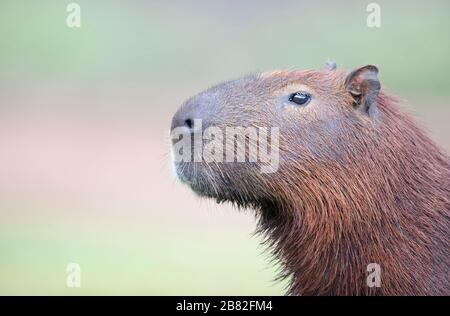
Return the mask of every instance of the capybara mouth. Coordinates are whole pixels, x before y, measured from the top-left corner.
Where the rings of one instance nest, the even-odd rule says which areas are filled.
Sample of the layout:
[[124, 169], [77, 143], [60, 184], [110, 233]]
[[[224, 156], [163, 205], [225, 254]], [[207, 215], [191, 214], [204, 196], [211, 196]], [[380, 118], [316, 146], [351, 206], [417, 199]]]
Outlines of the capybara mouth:
[[[227, 202], [227, 201], [243, 207], [251, 205], [254, 206], [256, 202], [256, 198], [253, 194], [249, 194], [249, 191], [241, 188], [241, 184], [233, 181], [230, 175], [230, 170], [224, 170], [223, 166], [201, 162], [179, 162], [174, 164], [176, 174], [179, 180], [190, 187], [194, 192], [200, 196], [214, 199], [218, 203]], [[240, 178], [245, 182], [247, 182], [245, 178]]]
[[204, 163], [196, 162], [181, 162], [175, 164], [175, 168], [176, 174], [179, 180], [187, 185], [196, 193], [201, 196], [213, 198], [217, 198], [221, 195], [218, 190], [219, 183], [218, 182], [219, 180], [209, 171], [204, 170], [205, 168]]

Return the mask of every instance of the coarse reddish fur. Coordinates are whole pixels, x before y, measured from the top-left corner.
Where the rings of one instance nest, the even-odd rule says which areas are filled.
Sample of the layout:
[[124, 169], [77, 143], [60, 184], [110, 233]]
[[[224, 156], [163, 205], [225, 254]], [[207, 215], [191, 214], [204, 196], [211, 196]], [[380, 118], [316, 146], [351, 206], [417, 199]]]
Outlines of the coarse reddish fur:
[[[284, 268], [283, 276], [292, 280], [289, 293], [295, 295], [450, 295], [450, 281], [449, 231], [450, 225], [450, 158], [429, 139], [399, 107], [394, 99], [381, 91], [377, 98], [376, 107], [370, 115], [359, 113], [353, 107], [354, 100], [344, 85], [346, 73], [338, 71], [288, 71], [263, 74], [249, 79], [224, 84], [206, 92], [214, 92], [214, 100], [228, 103], [219, 105], [220, 119], [231, 125], [237, 124], [237, 109], [246, 110], [254, 106], [253, 116], [244, 122], [248, 125], [278, 125], [286, 127], [281, 129], [280, 149], [281, 163], [276, 174], [259, 174], [249, 165], [216, 165], [205, 168], [209, 177], [214, 179], [211, 183], [199, 172], [188, 175], [196, 179], [189, 183], [197, 193], [242, 206], [255, 208], [259, 221], [259, 232], [265, 235], [269, 246]], [[274, 102], [273, 94], [299, 82], [312, 88], [318, 96], [319, 106], [289, 117], [296, 125], [288, 125], [272, 110], [258, 108], [254, 101], [264, 99], [268, 103]], [[367, 287], [366, 280], [368, 274], [367, 265], [375, 262], [381, 266], [381, 287]], [[250, 90], [253, 99], [245, 99]], [[330, 117], [334, 122], [323, 125]], [[323, 111], [331, 113], [321, 117]]]
[[[361, 146], [354, 160], [349, 160], [344, 164], [331, 164], [310, 173], [304, 164], [294, 164], [287, 175], [295, 185], [277, 187], [283, 197], [273, 205], [263, 206], [260, 221], [260, 231], [266, 233], [277, 257], [281, 258], [287, 272], [294, 279], [289, 293], [309, 295], [360, 295], [365, 294], [404, 295], [449, 294], [449, 242], [450, 176], [448, 159], [411, 121], [408, 117], [399, 112], [389, 97], [382, 95], [379, 100], [379, 107], [387, 119], [378, 128], [383, 137], [381, 142], [372, 142], [361, 134]], [[370, 289], [366, 284], [368, 263], [379, 263], [382, 268], [382, 287]], [[318, 168], [313, 161], [311, 167]]]

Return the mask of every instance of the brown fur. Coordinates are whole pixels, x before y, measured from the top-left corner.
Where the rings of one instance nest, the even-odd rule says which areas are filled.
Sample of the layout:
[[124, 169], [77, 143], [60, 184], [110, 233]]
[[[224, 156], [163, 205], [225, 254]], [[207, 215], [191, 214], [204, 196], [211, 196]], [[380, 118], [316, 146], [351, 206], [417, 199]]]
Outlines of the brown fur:
[[[181, 178], [189, 178], [189, 184], [197, 193], [241, 206], [254, 208], [259, 219], [259, 232], [267, 236], [267, 243], [284, 268], [283, 276], [292, 280], [289, 293], [295, 295], [450, 295], [450, 283], [449, 231], [450, 225], [450, 158], [432, 142], [398, 106], [396, 100], [381, 90], [369, 115], [355, 110], [355, 97], [348, 92], [345, 85], [346, 73], [338, 70], [273, 72], [249, 77], [217, 86], [188, 101], [182, 108], [192, 106], [207, 97], [218, 105], [214, 113], [209, 116], [212, 125], [280, 126], [280, 168], [275, 174], [259, 174], [252, 164], [197, 164], [194, 169], [185, 164], [177, 170]], [[273, 107], [279, 95], [295, 91], [300, 84], [312, 90], [317, 99], [310, 108], [276, 111]], [[381, 288], [369, 288], [366, 283], [368, 263], [378, 263], [381, 267]]]

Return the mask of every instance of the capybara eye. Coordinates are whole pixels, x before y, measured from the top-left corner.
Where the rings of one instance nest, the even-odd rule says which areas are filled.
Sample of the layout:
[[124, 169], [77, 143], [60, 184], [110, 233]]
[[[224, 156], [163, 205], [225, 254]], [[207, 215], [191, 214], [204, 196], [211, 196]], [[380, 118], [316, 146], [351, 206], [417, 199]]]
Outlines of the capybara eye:
[[289, 99], [289, 101], [293, 102], [299, 105], [306, 105], [311, 100], [311, 96], [309, 93], [300, 91], [302, 92], [297, 92], [292, 94]]

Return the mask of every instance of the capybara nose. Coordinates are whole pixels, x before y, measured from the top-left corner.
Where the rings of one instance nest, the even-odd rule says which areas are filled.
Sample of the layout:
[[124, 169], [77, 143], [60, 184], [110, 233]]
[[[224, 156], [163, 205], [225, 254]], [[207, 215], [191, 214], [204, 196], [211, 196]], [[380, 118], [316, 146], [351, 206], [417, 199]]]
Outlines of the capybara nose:
[[199, 124], [203, 119], [198, 110], [196, 110], [194, 106], [190, 105], [183, 107], [176, 112], [172, 120], [171, 130], [173, 131], [176, 128], [180, 129], [183, 133], [187, 134], [191, 133], [192, 134], [196, 132], [201, 131], [201, 127], [199, 127]]
[[179, 110], [174, 116], [172, 120], [171, 130], [173, 130], [176, 128], [182, 128], [186, 130], [186, 133], [193, 133], [194, 131], [194, 118], [185, 111]]
[[173, 131], [176, 128], [182, 128], [177, 131], [185, 134], [192, 133], [200, 133], [210, 126], [215, 124], [212, 122], [214, 115], [215, 117], [218, 111], [215, 100], [207, 94], [204, 94], [193, 99], [184, 104], [175, 114], [172, 120], [171, 130]]

